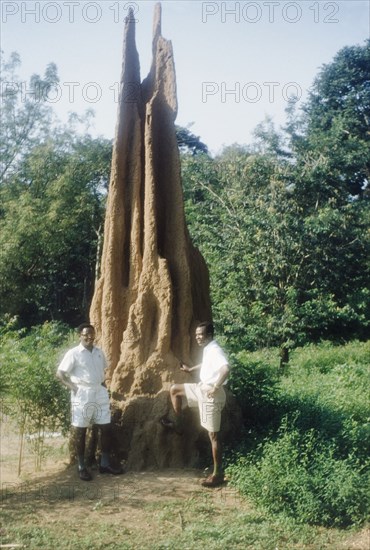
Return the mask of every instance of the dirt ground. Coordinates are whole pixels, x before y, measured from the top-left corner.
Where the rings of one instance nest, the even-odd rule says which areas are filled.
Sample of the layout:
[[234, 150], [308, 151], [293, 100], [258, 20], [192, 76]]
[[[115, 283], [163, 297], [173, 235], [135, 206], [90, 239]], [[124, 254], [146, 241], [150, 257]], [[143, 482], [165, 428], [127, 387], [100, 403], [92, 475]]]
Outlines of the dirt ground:
[[[91, 469], [93, 480], [89, 482], [79, 481], [76, 466], [69, 466], [68, 441], [60, 435], [46, 438], [45, 454], [40, 471], [35, 471], [35, 458], [33, 451], [34, 440], [26, 438], [23, 444], [23, 455], [20, 474], [18, 476], [20, 440], [10, 425], [3, 425], [1, 431], [1, 459], [0, 466], [2, 497], [2, 506], [9, 506], [13, 504], [29, 504], [38, 509], [37, 513], [43, 515], [45, 522], [49, 523], [62, 514], [67, 521], [69, 516], [74, 523], [79, 516], [84, 517], [86, 509], [99, 510], [101, 514], [109, 514], [111, 519], [115, 511], [120, 511], [120, 517], [124, 516], [126, 525], [143, 530], [151, 528], [143, 523], [142, 508], [147, 505], [188, 499], [205, 491], [200, 483], [205, 475], [203, 471], [190, 469], [136, 472], [126, 472], [122, 475], [116, 476], [99, 473], [96, 467]], [[225, 486], [212, 490], [206, 490], [222, 507], [241, 505], [242, 500], [235, 490]], [[184, 519], [180, 516], [172, 518], [174, 522], [181, 524]]]
[[[135, 472], [127, 472], [122, 476], [101, 475], [96, 469], [92, 469], [93, 480], [89, 482], [81, 482], [78, 478], [75, 466], [68, 466], [68, 442], [61, 436], [54, 436], [46, 439], [46, 451], [41, 471], [35, 471], [35, 460], [32, 452], [33, 440], [27, 439], [25, 443], [20, 476], [18, 472], [20, 441], [12, 426], [9, 424], [1, 427], [1, 459], [0, 466], [2, 497], [1, 507], [11, 507], [21, 503], [37, 511], [38, 520], [50, 524], [58, 522], [60, 517], [75, 524], [80, 518], [82, 523], [86, 515], [86, 510], [99, 511], [99, 515], [108, 517], [111, 523], [116, 516], [122, 527], [133, 530], [150, 531], [153, 527], [146, 522], [142, 512], [143, 508], [151, 505], [160, 507], [162, 502], [169, 506], [180, 499], [185, 502], [198, 497], [206, 491], [213, 504], [223, 510], [230, 508], [248, 511], [250, 505], [232, 488], [227, 485], [216, 489], [203, 489], [200, 483], [204, 476], [203, 471], [193, 469]], [[370, 550], [370, 535], [368, 530], [364, 530], [359, 533], [350, 535], [342, 548], [349, 550]], [[184, 517], [178, 512], [171, 519], [175, 528], [183, 529]], [[16, 548], [16, 545], [8, 545], [0, 543], [0, 548]]]

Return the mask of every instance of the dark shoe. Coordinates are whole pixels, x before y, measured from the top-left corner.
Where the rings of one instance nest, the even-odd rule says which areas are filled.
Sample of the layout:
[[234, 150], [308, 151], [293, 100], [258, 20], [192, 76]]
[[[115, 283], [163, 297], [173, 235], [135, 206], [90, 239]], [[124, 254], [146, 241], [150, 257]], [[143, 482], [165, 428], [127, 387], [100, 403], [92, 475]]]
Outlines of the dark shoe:
[[208, 476], [205, 480], [202, 481], [201, 485], [204, 487], [208, 487], [212, 488], [221, 486], [224, 482], [224, 478], [223, 474], [219, 475], [212, 475]]
[[166, 428], [170, 429], [174, 429], [175, 427], [175, 422], [174, 422], [170, 420], [165, 416], [163, 416], [160, 420], [161, 425], [165, 427]]
[[169, 420], [167, 416], [162, 416], [159, 421], [162, 426], [167, 429], [172, 430], [179, 435], [183, 434], [182, 424], [180, 422], [176, 422]]
[[109, 465], [110, 466], [100, 466], [99, 469], [99, 473], [101, 474], [105, 474], [120, 475], [124, 473], [122, 468], [115, 468]]
[[88, 481], [92, 480], [92, 476], [91, 475], [86, 468], [85, 468], [78, 470], [79, 478], [83, 481]]

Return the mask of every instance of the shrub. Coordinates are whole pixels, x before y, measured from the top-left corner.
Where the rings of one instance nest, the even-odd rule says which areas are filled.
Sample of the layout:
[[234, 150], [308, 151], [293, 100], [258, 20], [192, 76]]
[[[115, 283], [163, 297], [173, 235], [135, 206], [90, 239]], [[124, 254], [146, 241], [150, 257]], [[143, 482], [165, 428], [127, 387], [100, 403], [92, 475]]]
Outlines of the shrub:
[[368, 411], [369, 363], [369, 344], [355, 342], [342, 346], [324, 343], [318, 346], [309, 345], [293, 351], [290, 366], [281, 372], [266, 353], [238, 354], [239, 361], [231, 375], [231, 387], [241, 403], [249, 429], [248, 436], [238, 451], [229, 457], [228, 471], [234, 484], [245, 494], [273, 513], [282, 512], [295, 517], [298, 521], [333, 526], [344, 526], [364, 521], [369, 504], [367, 496], [370, 440]]
[[343, 365], [348, 365], [369, 364], [370, 360], [370, 347], [368, 344], [355, 340], [344, 345], [336, 345], [330, 342], [325, 341], [318, 344], [308, 344], [301, 348], [297, 348], [291, 352], [291, 363], [300, 372], [313, 373], [314, 371], [323, 373], [324, 374], [330, 372], [333, 368], [337, 368]]
[[3, 327], [0, 333], [0, 341], [1, 345], [0, 360], [2, 367], [2, 401], [3, 411], [15, 420], [20, 430], [21, 438], [26, 432], [37, 434], [38, 440], [37, 447], [41, 453], [43, 437], [45, 430], [66, 432], [69, 427], [69, 395], [56, 379], [55, 374], [60, 352], [59, 348], [69, 340], [69, 329], [60, 323], [48, 323], [35, 327], [28, 333], [24, 329], [16, 330], [16, 320]]
[[249, 357], [244, 351], [238, 354], [231, 356], [232, 369], [230, 374], [229, 385], [230, 389], [237, 399], [241, 407], [244, 421], [246, 427], [252, 427], [257, 430], [269, 427], [271, 423], [279, 425], [281, 401], [281, 394], [279, 386], [279, 378], [275, 369], [267, 363], [263, 361]]
[[324, 441], [313, 429], [303, 434], [299, 430], [288, 425], [287, 419], [284, 419], [277, 440], [265, 440], [255, 452], [246, 457], [242, 457], [233, 465], [228, 467], [227, 472], [231, 477], [233, 485], [259, 505], [272, 513], [282, 513], [295, 518], [297, 522], [340, 527], [362, 522], [366, 519], [369, 503], [367, 488], [369, 479], [368, 470], [364, 468], [360, 472], [357, 462], [349, 458], [341, 459], [336, 457], [337, 451], [335, 443]]
[[295, 363], [291, 366], [289, 375], [284, 378], [281, 385], [286, 412], [295, 415], [296, 427], [302, 432], [313, 429], [320, 433], [323, 438], [334, 440], [336, 444], [341, 457], [354, 456], [361, 461], [369, 455], [369, 440], [368, 389], [370, 381], [368, 359], [369, 345], [362, 343], [352, 343], [345, 346], [331, 346], [332, 354], [329, 347], [325, 344], [325, 370], [321, 368], [319, 359], [322, 355], [322, 346], [317, 347], [317, 355], [313, 346], [309, 346], [311, 357], [310, 362], [311, 366], [307, 370], [307, 349], [300, 350]]

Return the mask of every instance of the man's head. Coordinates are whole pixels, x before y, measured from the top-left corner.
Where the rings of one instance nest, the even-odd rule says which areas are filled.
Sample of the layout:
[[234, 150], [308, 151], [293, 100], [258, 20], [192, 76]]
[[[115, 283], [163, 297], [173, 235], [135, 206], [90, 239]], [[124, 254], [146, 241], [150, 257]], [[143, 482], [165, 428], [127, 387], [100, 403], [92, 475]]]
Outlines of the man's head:
[[92, 350], [94, 341], [95, 339], [95, 331], [94, 327], [90, 324], [86, 323], [82, 323], [77, 329], [77, 331], [79, 335], [81, 344], [88, 350]]
[[205, 346], [213, 340], [214, 334], [214, 328], [212, 323], [208, 322], [201, 322], [197, 327], [195, 333], [195, 338], [197, 342], [197, 343], [200, 347], [204, 347]]

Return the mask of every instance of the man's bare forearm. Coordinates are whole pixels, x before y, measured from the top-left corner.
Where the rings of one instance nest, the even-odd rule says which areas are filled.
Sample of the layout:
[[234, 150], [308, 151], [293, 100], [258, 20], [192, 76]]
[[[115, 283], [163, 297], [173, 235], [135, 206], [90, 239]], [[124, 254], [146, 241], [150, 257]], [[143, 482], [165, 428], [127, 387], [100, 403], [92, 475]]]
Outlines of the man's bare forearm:
[[185, 372], [190, 373], [200, 369], [201, 368], [201, 364], [196, 365], [192, 367], [190, 367], [182, 363], [180, 368]]
[[221, 387], [227, 378], [229, 373], [230, 369], [228, 365], [223, 365], [225, 366], [221, 367], [218, 378], [215, 383], [214, 386], [219, 387]]
[[60, 382], [66, 387], [75, 392], [76, 392], [78, 388], [77, 385], [72, 382], [66, 373], [59, 371], [58, 370], [56, 375]]

